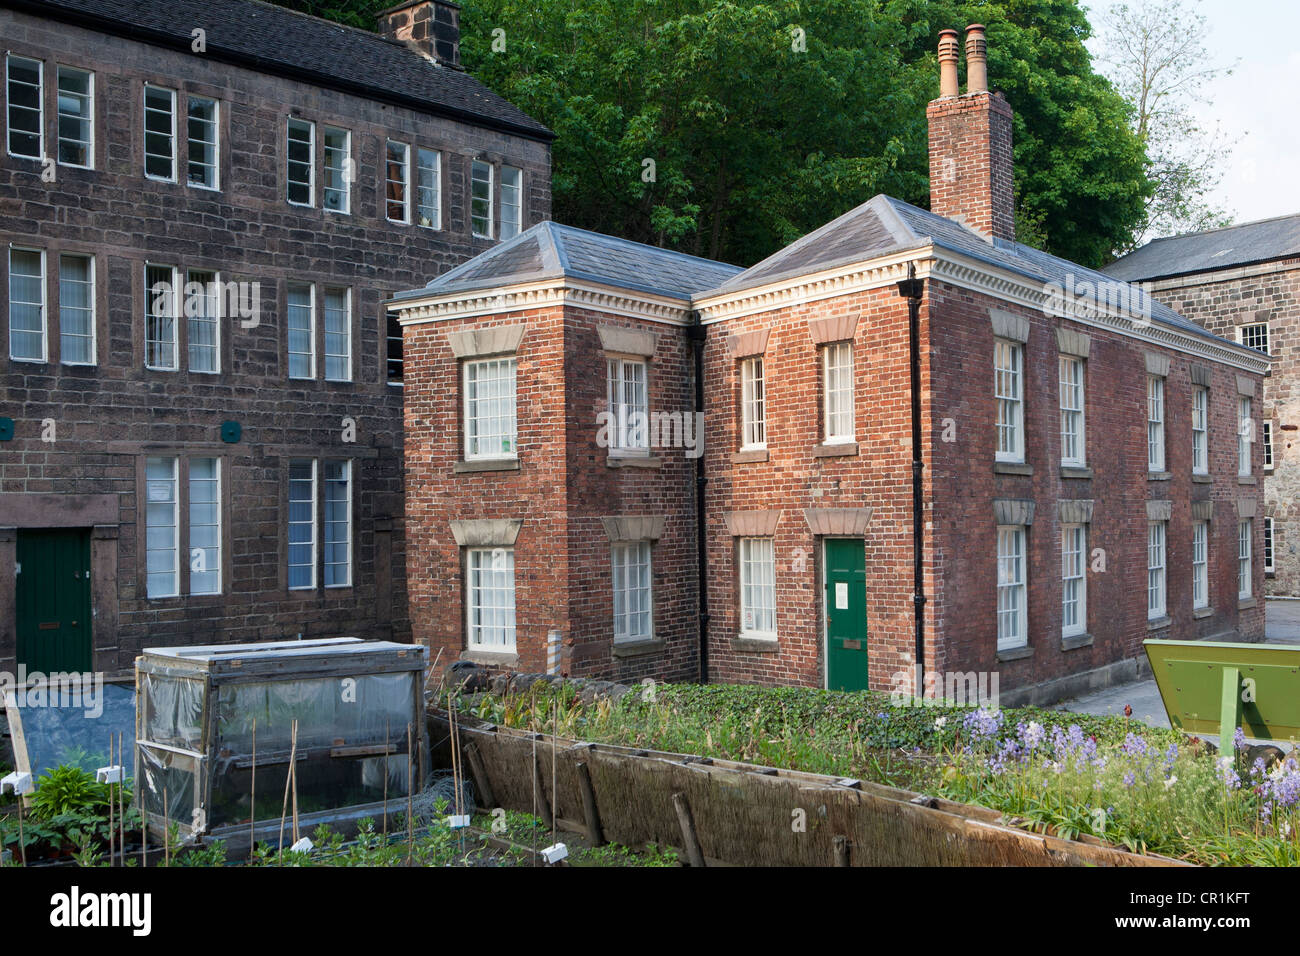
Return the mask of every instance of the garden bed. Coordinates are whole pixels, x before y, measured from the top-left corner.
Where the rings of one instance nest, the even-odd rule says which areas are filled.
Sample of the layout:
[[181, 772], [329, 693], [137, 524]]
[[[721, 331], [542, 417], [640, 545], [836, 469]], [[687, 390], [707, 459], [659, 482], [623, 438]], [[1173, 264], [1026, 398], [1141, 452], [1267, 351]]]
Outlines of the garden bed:
[[1197, 739], [1127, 720], [1029, 708], [990, 713], [966, 708], [892, 706], [886, 694], [722, 685], [654, 685], [612, 699], [580, 700], [574, 688], [542, 681], [520, 693], [467, 695], [457, 699], [458, 708], [496, 725], [566, 738], [700, 756], [866, 781], [968, 806], [985, 807], [1004, 823], [1042, 834], [1104, 842], [1140, 854], [1161, 855], [1196, 864], [1294, 865], [1300, 862], [1300, 767], [1289, 761], [1270, 766], [1241, 747], [1224, 756]]

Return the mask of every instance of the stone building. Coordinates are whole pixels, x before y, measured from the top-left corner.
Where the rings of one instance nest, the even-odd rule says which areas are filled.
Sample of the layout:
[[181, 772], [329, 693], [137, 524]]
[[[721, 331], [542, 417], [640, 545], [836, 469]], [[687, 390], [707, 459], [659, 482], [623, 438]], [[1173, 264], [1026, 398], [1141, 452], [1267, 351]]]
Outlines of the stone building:
[[141, 646], [335, 635], [409, 639], [403, 523], [401, 341], [383, 306], [391, 295], [488, 249], [550, 216], [550, 132], [465, 74], [458, 61], [455, 4], [405, 3], [379, 17], [386, 35], [367, 33], [257, 2], [49, 0], [0, 4], [6, 146], [0, 159], [0, 229], [6, 278], [0, 288], [0, 571], [0, 637], [0, 669], [129, 671]]
[[1010, 105], [984, 86], [984, 28], [967, 31], [968, 92], [957, 90], [958, 34], [942, 34], [940, 97], [929, 106], [932, 212], [880, 195], [745, 271], [547, 223], [392, 301], [405, 341], [408, 562], [430, 572], [411, 582], [412, 634], [438, 654], [533, 670], [552, 662], [574, 674], [623, 680], [652, 676], [844, 688], [912, 689], [917, 661], [946, 695], [996, 673], [1003, 700], [1045, 700], [1134, 675], [1147, 637], [1261, 639], [1263, 627], [1258, 445], [1238, 441], [1239, 420], [1254, 420], [1266, 361], [1258, 352], [1214, 335], [1124, 283], [1014, 242]]
[[1116, 261], [1104, 271], [1117, 278], [1142, 284], [1152, 296], [1213, 332], [1268, 354], [1272, 364], [1264, 382], [1257, 437], [1262, 447], [1263, 516], [1265, 588], [1269, 595], [1300, 598], [1300, 279], [1300, 213], [1252, 223], [1155, 240]]

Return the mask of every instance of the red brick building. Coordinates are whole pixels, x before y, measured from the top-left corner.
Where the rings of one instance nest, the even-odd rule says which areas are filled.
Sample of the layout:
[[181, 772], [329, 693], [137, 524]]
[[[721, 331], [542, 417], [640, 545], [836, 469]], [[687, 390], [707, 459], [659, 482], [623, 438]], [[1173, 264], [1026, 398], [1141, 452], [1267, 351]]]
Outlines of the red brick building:
[[[984, 29], [967, 29], [969, 91], [956, 90], [957, 34], [941, 38], [941, 97], [930, 105], [932, 213], [880, 195], [746, 271], [546, 223], [390, 304], [404, 328], [410, 595], [413, 635], [447, 657], [465, 657], [531, 670], [546, 666], [549, 640], [565, 643], [570, 673], [611, 678], [702, 676], [714, 680], [893, 690], [919, 656], [937, 681], [996, 672], [1004, 698], [1044, 700], [1134, 675], [1146, 637], [1260, 639], [1263, 627], [1258, 444], [1245, 440], [1267, 363], [1257, 352], [1213, 335], [1123, 283], [1014, 242], [1010, 106], [983, 87]], [[703, 420], [703, 449], [689, 423]]]

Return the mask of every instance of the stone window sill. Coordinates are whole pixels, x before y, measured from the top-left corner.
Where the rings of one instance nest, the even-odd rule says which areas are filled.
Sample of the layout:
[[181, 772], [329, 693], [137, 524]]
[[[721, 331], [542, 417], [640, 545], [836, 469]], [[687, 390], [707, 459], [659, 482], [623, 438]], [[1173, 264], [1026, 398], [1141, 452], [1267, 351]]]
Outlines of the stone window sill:
[[1207, 474], [1203, 474], [1193, 473], [1190, 480], [1194, 483], [1213, 484], [1213, 477]]
[[1028, 658], [1034, 655], [1034, 648], [1027, 645], [1020, 647], [1003, 649], [997, 651], [996, 659], [1000, 662], [1008, 662]]
[[454, 463], [452, 471], [456, 474], [511, 471], [520, 471], [520, 463], [518, 458], [503, 459], [459, 460]]
[[1194, 619], [1198, 620], [1207, 618], [1212, 616], [1214, 612], [1212, 607], [1206, 606], [1208, 607], [1197, 608], [1193, 609], [1192, 615]]
[[1094, 639], [1093, 634], [1085, 633], [1071, 635], [1062, 637], [1061, 645], [1063, 651], [1067, 651], [1089, 646], [1093, 645]]
[[514, 652], [504, 652], [466, 649], [460, 655], [460, 659], [463, 660], [486, 665], [505, 666], [516, 666], [519, 662], [519, 655]]
[[995, 462], [993, 466], [993, 471], [995, 474], [1028, 476], [1032, 476], [1033, 472], [1032, 466], [1026, 463], [1004, 462]]
[[611, 468], [642, 468], [657, 469], [662, 467], [663, 459], [646, 455], [612, 455], [607, 456], [606, 465]]
[[1060, 471], [1061, 477], [1067, 479], [1090, 479], [1094, 477], [1094, 472], [1090, 467], [1082, 466], [1070, 466], [1062, 465]]
[[859, 454], [859, 448], [857, 442], [839, 442], [841, 443], [821, 444], [814, 447], [814, 457], [829, 457], [850, 456]]
[[645, 639], [622, 641], [614, 641], [612, 653], [615, 658], [627, 658], [648, 655], [664, 651], [667, 642], [663, 639], [650, 638]]
[[731, 641], [731, 648], [736, 651], [758, 653], [776, 653], [779, 649], [779, 641], [774, 637], [757, 637], [741, 633], [733, 637]]
[[733, 453], [731, 459], [734, 464], [740, 464], [764, 462], [769, 461], [769, 451], [765, 448], [759, 449], [749, 449], [743, 450]]
[[1155, 472], [1148, 471], [1148, 481], [1166, 481], [1172, 479], [1172, 473], [1167, 471]]
[[1258, 600], [1254, 597], [1249, 597], [1251, 598], [1239, 599], [1238, 604], [1238, 609], [1242, 610], [1254, 608], [1258, 606]]
[[1250, 476], [1238, 476], [1237, 481], [1239, 485], [1257, 485], [1257, 478], [1252, 475]]
[[1170, 616], [1166, 614], [1158, 618], [1148, 619], [1147, 627], [1148, 631], [1158, 630], [1167, 628], [1172, 625], [1172, 620]]

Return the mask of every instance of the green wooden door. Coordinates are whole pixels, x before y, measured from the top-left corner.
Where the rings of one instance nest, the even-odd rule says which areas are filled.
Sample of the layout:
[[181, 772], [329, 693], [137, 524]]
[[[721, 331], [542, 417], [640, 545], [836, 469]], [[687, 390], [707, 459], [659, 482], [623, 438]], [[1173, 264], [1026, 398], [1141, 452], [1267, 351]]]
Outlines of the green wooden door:
[[28, 672], [91, 671], [92, 665], [90, 566], [90, 538], [88, 529], [59, 529], [55, 530], [19, 530], [17, 536], [16, 630], [18, 663], [26, 665]]
[[865, 690], [868, 686], [868, 652], [866, 598], [865, 545], [862, 539], [826, 539], [824, 543], [826, 629], [827, 651], [827, 687], [836, 690]]

